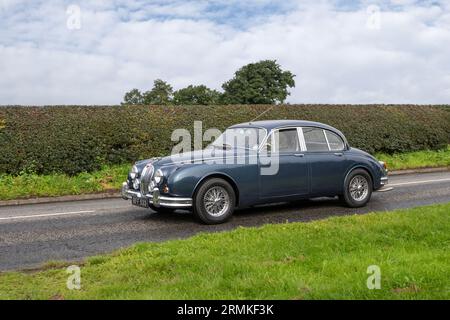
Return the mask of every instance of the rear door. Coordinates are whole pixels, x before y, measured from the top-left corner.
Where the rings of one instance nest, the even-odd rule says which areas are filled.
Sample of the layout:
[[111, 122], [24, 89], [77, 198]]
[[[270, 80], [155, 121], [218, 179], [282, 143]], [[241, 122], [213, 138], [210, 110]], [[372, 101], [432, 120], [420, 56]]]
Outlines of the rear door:
[[315, 196], [333, 196], [341, 193], [346, 172], [346, 158], [344, 150], [345, 146], [344, 142], [339, 136], [332, 132], [321, 128], [311, 127], [304, 127], [302, 130], [305, 147], [305, 158], [310, 167], [311, 190], [311, 194]]

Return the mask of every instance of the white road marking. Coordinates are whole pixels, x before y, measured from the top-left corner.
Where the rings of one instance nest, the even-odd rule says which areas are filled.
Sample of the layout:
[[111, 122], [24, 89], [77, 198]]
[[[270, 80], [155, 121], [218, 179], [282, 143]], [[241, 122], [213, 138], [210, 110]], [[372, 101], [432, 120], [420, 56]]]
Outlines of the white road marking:
[[54, 213], [45, 214], [31, 215], [16, 216], [4, 217], [0, 217], [0, 220], [8, 220], [21, 219], [38, 218], [43, 217], [62, 216], [69, 215], [84, 214], [93, 213], [96, 211], [76, 211], [78, 212], [74, 212]]
[[408, 182], [392, 184], [391, 184], [386, 185], [392, 187], [397, 186], [409, 185], [420, 184], [430, 183], [441, 182], [450, 181], [450, 178], [446, 179], [442, 179], [428, 180], [418, 181]]

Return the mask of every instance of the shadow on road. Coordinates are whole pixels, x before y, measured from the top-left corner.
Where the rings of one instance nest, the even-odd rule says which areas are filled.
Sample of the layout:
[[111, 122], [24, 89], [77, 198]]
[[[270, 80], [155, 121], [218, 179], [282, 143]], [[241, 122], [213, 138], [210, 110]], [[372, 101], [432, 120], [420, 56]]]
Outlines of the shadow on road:
[[[304, 200], [285, 203], [278, 203], [236, 210], [230, 221], [224, 224], [233, 227], [241, 225], [246, 226], [262, 225], [268, 223], [280, 223], [296, 221], [308, 221], [320, 219], [335, 215], [340, 215], [351, 212], [356, 211], [356, 209], [347, 208], [336, 198], [321, 198], [319, 199]], [[190, 211], [184, 210], [177, 210], [171, 214], [155, 213], [151, 213], [147, 215], [138, 217], [142, 220], [172, 225], [175, 224], [179, 225], [194, 224], [198, 225], [195, 229], [199, 229], [199, 223]], [[206, 231], [219, 228], [216, 226], [208, 226], [204, 225], [200, 227]], [[219, 229], [227, 229], [229, 228], [223, 227]]]

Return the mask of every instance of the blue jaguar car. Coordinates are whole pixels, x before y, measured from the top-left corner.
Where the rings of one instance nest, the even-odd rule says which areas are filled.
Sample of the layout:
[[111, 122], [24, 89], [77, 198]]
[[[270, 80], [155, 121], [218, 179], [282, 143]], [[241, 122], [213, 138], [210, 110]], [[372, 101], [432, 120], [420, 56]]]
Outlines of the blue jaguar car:
[[182, 153], [162, 158], [155, 158], [137, 162], [132, 168], [122, 188], [123, 199], [130, 200], [133, 205], [152, 209], [158, 213], [169, 212], [179, 209], [189, 209], [202, 223], [215, 224], [226, 222], [231, 216], [236, 208], [244, 208], [263, 204], [285, 202], [318, 197], [339, 197], [343, 203], [351, 207], [365, 206], [370, 199], [373, 191], [387, 189], [388, 178], [386, 165], [364, 151], [350, 147], [344, 135], [338, 130], [330, 126], [316, 122], [292, 120], [276, 120], [274, 121], [259, 121], [234, 125], [223, 132], [216, 140], [203, 150]]

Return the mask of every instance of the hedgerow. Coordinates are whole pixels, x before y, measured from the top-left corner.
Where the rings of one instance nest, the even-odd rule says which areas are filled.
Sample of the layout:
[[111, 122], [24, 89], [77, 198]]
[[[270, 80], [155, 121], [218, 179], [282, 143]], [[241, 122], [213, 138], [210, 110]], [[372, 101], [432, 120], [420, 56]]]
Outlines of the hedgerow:
[[[81, 172], [90, 172], [98, 169], [105, 164], [117, 164], [134, 161], [139, 159], [169, 154], [174, 144], [171, 140], [172, 130], [183, 127], [193, 133], [193, 121], [203, 121], [203, 129], [216, 128], [222, 130], [231, 125], [252, 120], [270, 107], [263, 105], [234, 105], [232, 106], [138, 106], [80, 107], [59, 106], [45, 107], [0, 107], [0, 173], [17, 174], [24, 172], [43, 174], [54, 173], [66, 173], [71, 175]], [[450, 112], [441, 106], [347, 105], [284, 105], [275, 107], [258, 119], [302, 119], [323, 122], [340, 129], [346, 136], [352, 146], [371, 152], [396, 153], [428, 149], [434, 150], [445, 147], [450, 142]]]

